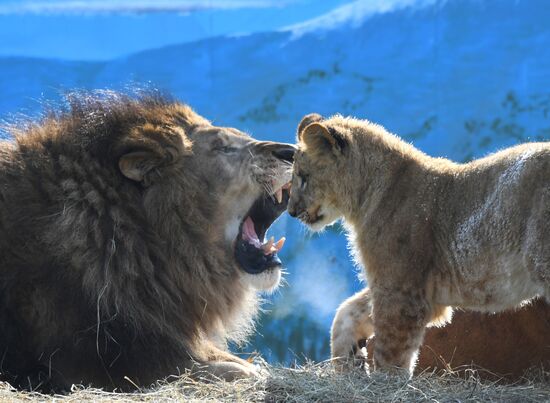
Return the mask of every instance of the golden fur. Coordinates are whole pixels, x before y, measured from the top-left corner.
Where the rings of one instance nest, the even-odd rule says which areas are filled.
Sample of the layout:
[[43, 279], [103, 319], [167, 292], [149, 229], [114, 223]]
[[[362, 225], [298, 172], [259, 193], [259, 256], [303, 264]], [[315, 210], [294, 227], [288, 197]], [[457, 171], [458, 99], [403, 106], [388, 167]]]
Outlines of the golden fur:
[[[514, 307], [536, 296], [550, 297], [550, 185], [550, 143], [523, 144], [466, 164], [458, 164], [445, 159], [429, 157], [377, 125], [366, 121], [336, 116], [325, 120], [317, 115], [308, 115], [299, 126], [299, 151], [296, 155], [289, 212], [316, 230], [343, 217], [358, 262], [363, 266], [371, 292], [373, 324], [377, 339], [374, 351], [374, 369], [402, 368], [411, 371], [427, 325], [444, 323], [449, 317], [451, 306], [492, 312]], [[353, 338], [353, 330], [343, 326], [342, 330]]]
[[[428, 370], [452, 370], [463, 374], [472, 369], [477, 369], [479, 376], [485, 379], [497, 380], [501, 379], [511, 382], [521, 381], [527, 370], [534, 368], [550, 368], [550, 305], [540, 298], [515, 309], [493, 314], [481, 312], [459, 310], [453, 314], [452, 322], [440, 327], [430, 327], [426, 332], [415, 367], [416, 374]], [[348, 299], [340, 305], [333, 322], [331, 333], [331, 350], [334, 362], [338, 369], [350, 368], [354, 366], [372, 365], [372, 355], [376, 340], [372, 315], [372, 307], [368, 288], [364, 289]]]
[[[0, 376], [18, 387], [66, 390], [75, 382], [110, 389], [129, 389], [189, 370], [227, 378], [254, 374], [254, 366], [227, 352], [226, 341], [240, 341], [250, 330], [258, 306], [257, 291], [274, 289], [280, 280], [280, 267], [249, 275], [237, 265], [234, 249], [240, 223], [254, 201], [290, 179], [289, 145], [257, 141], [233, 128], [216, 127], [183, 104], [151, 95], [133, 98], [110, 92], [71, 95], [69, 109], [46, 117], [43, 121], [12, 129], [15, 139], [0, 143]], [[275, 155], [282, 151], [287, 153], [283, 160]]]

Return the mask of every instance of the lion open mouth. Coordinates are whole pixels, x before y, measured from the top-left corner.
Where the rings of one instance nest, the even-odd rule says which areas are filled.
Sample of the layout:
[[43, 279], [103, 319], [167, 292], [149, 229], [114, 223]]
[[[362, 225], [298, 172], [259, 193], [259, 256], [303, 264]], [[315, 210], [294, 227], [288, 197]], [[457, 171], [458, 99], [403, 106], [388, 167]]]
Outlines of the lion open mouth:
[[236, 260], [244, 271], [250, 274], [258, 274], [283, 265], [277, 254], [282, 248], [285, 241], [284, 236], [275, 242], [273, 237], [266, 241], [266, 235], [269, 228], [278, 217], [286, 210], [290, 194], [290, 182], [276, 191], [272, 195], [265, 193], [256, 200], [242, 222], [239, 229], [239, 234], [236, 239], [235, 254]]

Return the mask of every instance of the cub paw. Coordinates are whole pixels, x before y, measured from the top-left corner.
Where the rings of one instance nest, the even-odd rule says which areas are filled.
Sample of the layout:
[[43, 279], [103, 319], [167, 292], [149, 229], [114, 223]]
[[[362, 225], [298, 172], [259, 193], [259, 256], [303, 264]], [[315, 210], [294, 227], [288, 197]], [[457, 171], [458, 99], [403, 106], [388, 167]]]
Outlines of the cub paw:
[[341, 343], [335, 343], [333, 347], [332, 360], [331, 358], [334, 367], [337, 372], [343, 372], [352, 370], [356, 368], [364, 369], [368, 372], [367, 352], [366, 348], [367, 340], [363, 339], [362, 340], [352, 341], [348, 340]]

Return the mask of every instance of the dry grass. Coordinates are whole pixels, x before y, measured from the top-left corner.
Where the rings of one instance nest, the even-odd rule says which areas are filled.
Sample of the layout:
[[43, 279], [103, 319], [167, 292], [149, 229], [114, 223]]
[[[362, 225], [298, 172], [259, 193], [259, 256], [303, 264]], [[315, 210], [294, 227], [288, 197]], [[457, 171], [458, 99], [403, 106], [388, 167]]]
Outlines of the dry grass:
[[277, 402], [398, 402], [402, 401], [467, 402], [550, 402], [550, 373], [542, 371], [534, 371], [523, 384], [505, 385], [480, 380], [474, 371], [462, 378], [453, 373], [447, 373], [441, 376], [428, 373], [424, 373], [409, 379], [378, 374], [369, 376], [359, 370], [344, 374], [336, 374], [327, 363], [309, 365], [295, 369], [272, 367], [262, 363], [263, 375], [256, 379], [245, 379], [229, 383], [224, 382], [208, 383], [196, 382], [187, 377], [182, 377], [170, 383], [160, 384], [155, 388], [132, 394], [110, 393], [95, 389], [85, 388], [75, 388], [74, 392], [67, 396], [49, 396], [36, 393], [17, 393], [4, 384], [0, 384], [0, 402], [56, 401], [61, 403], [70, 402], [153, 402], [178, 400], [183, 401], [258, 401]]

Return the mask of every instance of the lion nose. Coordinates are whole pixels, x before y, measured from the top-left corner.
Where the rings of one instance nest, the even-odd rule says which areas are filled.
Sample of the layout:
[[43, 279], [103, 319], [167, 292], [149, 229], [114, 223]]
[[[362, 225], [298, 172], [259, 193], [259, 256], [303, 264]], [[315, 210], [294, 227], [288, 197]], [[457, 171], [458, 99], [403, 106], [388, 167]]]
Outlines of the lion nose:
[[281, 160], [289, 162], [293, 162], [296, 149], [294, 146], [290, 145], [286, 145], [282, 148], [272, 151], [272, 154], [277, 158]]

